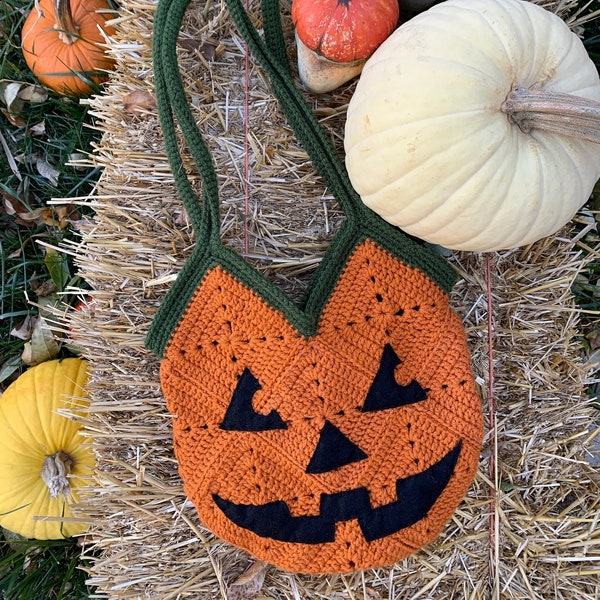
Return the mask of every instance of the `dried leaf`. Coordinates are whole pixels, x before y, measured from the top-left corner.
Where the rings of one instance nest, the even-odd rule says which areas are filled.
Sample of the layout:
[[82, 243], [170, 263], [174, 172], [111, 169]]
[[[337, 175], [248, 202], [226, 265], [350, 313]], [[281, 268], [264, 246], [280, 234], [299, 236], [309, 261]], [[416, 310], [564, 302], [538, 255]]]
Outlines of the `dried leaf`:
[[[65, 305], [63, 300], [56, 291], [46, 296], [38, 296], [37, 303], [39, 307], [39, 314], [42, 318], [46, 318], [52, 321], [57, 312], [64, 312], [65, 308]], [[60, 334], [55, 337], [63, 338], [64, 337]]]
[[596, 329], [591, 330], [586, 336], [588, 342], [592, 351], [594, 351], [600, 348], [600, 330]]
[[188, 215], [184, 208], [180, 210], [176, 210], [174, 213], [174, 224], [184, 227], [188, 227], [190, 223]]
[[6, 213], [9, 216], [18, 214], [20, 210], [26, 209], [19, 199], [13, 196], [3, 193], [3, 202]]
[[23, 82], [8, 80], [0, 80], [0, 100], [6, 106], [6, 110], [5, 114], [12, 115], [15, 119], [19, 117], [24, 107], [25, 103], [37, 103], [44, 102], [48, 97], [46, 90], [39, 86]]
[[30, 341], [25, 344], [21, 357], [24, 362], [29, 365], [34, 365], [55, 358], [59, 351], [59, 344], [51, 330], [48, 327], [45, 321], [42, 317], [38, 317], [35, 322]]
[[260, 592], [262, 588], [268, 567], [268, 563], [261, 561], [256, 561], [249, 566], [233, 583], [228, 586], [226, 598], [229, 600], [247, 600], [256, 597]]
[[51, 209], [47, 208], [39, 208], [31, 210], [18, 198], [15, 196], [10, 196], [6, 193], [3, 193], [3, 203], [7, 215], [11, 216], [15, 216], [15, 220], [19, 225], [28, 226], [36, 226], [45, 223], [46, 213], [51, 213]]
[[45, 158], [40, 155], [35, 155], [35, 165], [37, 170], [39, 174], [50, 182], [54, 186], [58, 186], [58, 180], [60, 172], [47, 162]]
[[10, 335], [19, 339], [25, 340], [29, 340], [31, 337], [35, 319], [28, 315], [22, 322], [11, 330]]
[[27, 122], [25, 118], [18, 114], [13, 113], [4, 108], [0, 108], [0, 111], [11, 124], [16, 127], [22, 127], [26, 126]]
[[79, 220], [81, 216], [78, 210], [72, 205], [67, 204], [63, 205], [57, 205], [53, 207], [40, 207], [35, 209], [31, 209], [27, 206], [18, 198], [3, 192], [2, 194], [4, 207], [7, 215], [14, 216], [17, 224], [25, 226], [31, 226], [46, 225], [63, 229], [73, 222]]
[[28, 128], [27, 133], [28, 135], [33, 136], [39, 136], [44, 135], [46, 131], [45, 122], [46, 121], [39, 121], [41, 122], [37, 123], [32, 126]]
[[204, 40], [203, 43], [199, 44], [197, 39], [187, 39], [181, 41], [181, 47], [184, 49], [194, 53], [198, 51], [206, 60], [208, 62], [214, 61], [223, 51], [225, 49], [224, 45], [217, 40], [213, 38]]
[[128, 113], [136, 115], [142, 114], [146, 111], [156, 109], [156, 101], [153, 95], [144, 90], [135, 90], [123, 97], [124, 110]]
[[198, 40], [195, 38], [186, 38], [182, 40], [181, 39], [180, 44], [181, 48], [187, 50], [194, 52], [195, 52], [198, 47], [199, 47]]
[[591, 435], [586, 446], [587, 463], [595, 467], [600, 467], [600, 428], [598, 423], [594, 423], [589, 426], [588, 430]]
[[48, 98], [48, 93], [45, 88], [41, 86], [32, 84], [27, 84], [23, 83], [21, 88], [19, 92], [19, 97], [25, 101], [33, 104], [36, 103], [41, 103], [45, 102]]
[[209, 62], [214, 61], [216, 57], [217, 44], [209, 42], [206, 42], [201, 45], [199, 50], [203, 57]]
[[48, 208], [38, 208], [31, 211], [27, 211], [15, 213], [16, 221], [17, 224], [25, 226], [35, 226], [46, 223], [51, 216], [52, 211]]
[[44, 219], [44, 223], [50, 226], [57, 227], [62, 230], [66, 228], [71, 223], [80, 219], [80, 213], [73, 205], [58, 205], [51, 208], [49, 213], [45, 214]]
[[36, 294], [38, 298], [38, 302], [41, 299], [53, 296], [58, 291], [55, 283], [50, 279], [45, 279], [41, 284], [36, 287], [31, 286], [33, 290]]
[[600, 366], [600, 348], [597, 348], [591, 352], [586, 358], [584, 364], [588, 367], [594, 366], [592, 367]]
[[90, 162], [90, 158], [88, 154], [81, 152], [76, 152], [69, 155], [68, 158], [67, 165], [73, 167], [78, 170], [88, 170], [93, 166]]
[[20, 213], [18, 216], [19, 220], [26, 224], [35, 224], [33, 225], [45, 224], [52, 221], [52, 209], [48, 208], [38, 208], [28, 213]]
[[23, 84], [22, 83], [8, 80], [0, 80], [0, 100], [6, 105], [8, 112], [16, 115], [20, 114], [24, 105], [24, 101], [19, 96], [19, 92]]

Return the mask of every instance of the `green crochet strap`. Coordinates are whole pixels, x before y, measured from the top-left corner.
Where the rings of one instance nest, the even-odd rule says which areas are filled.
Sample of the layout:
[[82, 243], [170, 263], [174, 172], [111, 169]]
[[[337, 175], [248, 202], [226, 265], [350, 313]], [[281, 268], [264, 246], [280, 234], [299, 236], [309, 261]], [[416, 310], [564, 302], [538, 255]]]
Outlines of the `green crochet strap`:
[[[165, 143], [165, 147], [178, 192], [183, 202], [198, 239], [207, 240], [210, 235], [218, 234], [219, 222], [219, 188], [210, 152], [198, 130], [189, 106], [180, 74], [176, 51], [179, 29], [190, 0], [168, 0], [159, 2], [155, 17], [153, 44], [153, 62], [158, 112]], [[201, 204], [188, 179], [179, 150], [175, 127], [174, 116], [175, 114], [193, 159], [202, 177], [203, 200]]]
[[[291, 76], [281, 25], [279, 0], [262, 0], [263, 20], [266, 40], [271, 46], [267, 49], [239, 0], [226, 0], [232, 18], [269, 77], [272, 88], [297, 136], [346, 215], [346, 222], [338, 234], [339, 239], [331, 250], [333, 271], [342, 257], [360, 234], [368, 231], [370, 237], [410, 264], [422, 269], [446, 291], [453, 286], [456, 275], [453, 269], [436, 254], [431, 252], [420, 243], [416, 243], [380, 218], [363, 204], [351, 185], [345, 169], [312, 112], [298, 91]], [[155, 27], [166, 43], [162, 51], [158, 50], [159, 58], [166, 66], [164, 73], [170, 77], [167, 89], [176, 116], [205, 183], [204, 202], [212, 217], [202, 219], [201, 224], [210, 223], [210, 242], [215, 248], [219, 243], [219, 224], [218, 189], [210, 155], [196, 127], [194, 118], [189, 108], [179, 72], [176, 53], [177, 33], [190, 0], [166, 0], [167, 12], [164, 22], [160, 19]], [[176, 164], [175, 177], [179, 188], [183, 190], [182, 198], [189, 212], [198, 210], [192, 194], [186, 193], [189, 185], [184, 179], [183, 169]], [[199, 234], [197, 239], [208, 240]], [[192, 219], [195, 228], [197, 220]]]
[[[351, 184], [346, 170], [317, 120], [297, 88], [291, 75], [282, 29], [279, 0], [261, 0], [265, 45], [240, 0], [226, 0], [231, 17], [269, 78], [271, 87], [296, 135], [345, 214], [347, 229], [343, 226], [334, 239], [321, 265], [321, 270], [313, 283], [334, 275], [348, 249], [351, 251], [358, 238], [368, 237], [405, 262], [422, 270], [447, 292], [451, 289], [456, 278], [456, 272], [438, 253], [389, 224], [365, 206]], [[308, 299], [307, 310], [319, 311], [319, 305], [310, 305], [311, 299], [320, 298], [319, 293]]]
[[[293, 82], [288, 68], [281, 62], [282, 49], [267, 48], [252, 23], [240, 0], [226, 0], [230, 15], [256, 58], [268, 76], [271, 88], [288, 120], [301, 144], [309, 155], [316, 169], [340, 205], [346, 217], [357, 228], [368, 210], [362, 203], [350, 184], [346, 171], [320, 125]], [[283, 43], [283, 37], [273, 33], [281, 29], [281, 20], [279, 10], [279, 0], [262, 0], [263, 12], [265, 6], [277, 7], [277, 12], [271, 8], [267, 14], [263, 14], [263, 24], [269, 42], [277, 44]]]
[[[217, 179], [210, 153], [198, 129], [187, 99], [177, 60], [177, 38], [189, 0], [159, 0], [154, 23], [153, 56], [158, 111], [168, 156], [176, 185], [196, 233], [196, 245], [158, 311], [145, 342], [158, 356], [163, 356], [170, 337], [183, 315], [204, 274], [212, 267], [220, 265], [282, 314], [301, 335], [310, 336], [315, 334], [321, 312], [328, 300], [343, 268], [357, 244], [368, 238], [406, 263], [423, 271], [445, 291], [450, 291], [457, 274], [438, 254], [407, 236], [367, 209], [351, 186], [347, 173], [329, 140], [295, 85], [291, 75], [281, 24], [279, 0], [262, 0], [264, 41], [254, 27], [240, 0], [226, 0], [232, 17], [248, 45], [268, 76], [273, 90], [292, 127], [326, 184], [341, 206], [346, 218], [336, 234], [312, 279], [304, 302], [300, 306], [295, 303], [240, 256], [224, 246], [220, 241], [219, 193]], [[199, 201], [186, 175], [175, 129], [176, 121], [202, 178], [203, 200]]]
[[[367, 212], [355, 195], [346, 173], [319, 124], [293, 84], [284, 56], [278, 1], [262, 0], [269, 17], [267, 28], [268, 40], [275, 49], [272, 53], [266, 48], [240, 2], [228, 2], [230, 13], [250, 47], [269, 77], [274, 93], [278, 98], [296, 134], [351, 223], [357, 225], [361, 220], [356, 212]], [[165, 129], [169, 138], [173, 138], [173, 114], [177, 121], [203, 180], [204, 192], [203, 205], [213, 218], [219, 214], [218, 190], [211, 156], [198, 130], [186, 96], [178, 66], [176, 50], [177, 36], [189, 0], [172, 0], [166, 4], [166, 11], [157, 12], [155, 27], [158, 31], [154, 49], [155, 63], [160, 63], [160, 72], [156, 74], [162, 84], [156, 94], [165, 93], [164, 101], [170, 107], [162, 110], [161, 125]], [[200, 223], [195, 217], [197, 201], [185, 176], [179, 155], [174, 156], [171, 147], [168, 151], [171, 161], [176, 184], [186, 208], [191, 214], [192, 223], [196, 228]], [[211, 221], [211, 241], [215, 243], [218, 232], [218, 218]]]
[[290, 76], [290, 70], [289, 59], [286, 48], [281, 21], [281, 14], [279, 0], [274, 1], [270, 0], [261, 0], [261, 8], [263, 20], [263, 25], [265, 41], [267, 47], [272, 55], [286, 72]]

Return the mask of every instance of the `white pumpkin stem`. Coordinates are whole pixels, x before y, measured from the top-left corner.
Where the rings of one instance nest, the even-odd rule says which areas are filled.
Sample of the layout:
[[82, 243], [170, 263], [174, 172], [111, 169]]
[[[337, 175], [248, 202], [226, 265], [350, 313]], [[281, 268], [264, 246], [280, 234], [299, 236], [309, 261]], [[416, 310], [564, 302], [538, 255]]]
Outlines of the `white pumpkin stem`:
[[503, 112], [507, 114], [510, 121], [518, 125], [523, 132], [528, 133], [535, 129], [549, 131], [593, 142], [600, 143], [600, 102], [590, 99], [568, 94], [543, 90], [538, 84], [529, 88], [514, 86], [502, 106]]
[[55, 498], [61, 495], [68, 499], [71, 499], [71, 491], [68, 477], [71, 473], [74, 462], [72, 458], [61, 450], [56, 453], [45, 457], [40, 476], [48, 488], [51, 498]]
[[67, 45], [74, 43], [79, 37], [79, 28], [74, 21], [71, 8], [71, 0], [54, 0], [54, 12], [56, 20], [54, 27], [58, 32], [60, 40]]

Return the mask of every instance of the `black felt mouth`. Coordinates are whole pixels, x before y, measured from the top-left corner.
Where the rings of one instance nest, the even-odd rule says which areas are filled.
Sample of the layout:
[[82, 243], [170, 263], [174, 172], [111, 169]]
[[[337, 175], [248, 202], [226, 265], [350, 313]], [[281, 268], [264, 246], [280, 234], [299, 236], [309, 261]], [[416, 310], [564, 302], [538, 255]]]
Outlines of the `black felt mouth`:
[[396, 481], [397, 500], [375, 508], [371, 507], [367, 488], [363, 487], [330, 494], [322, 494], [320, 502], [320, 514], [315, 516], [292, 516], [285, 501], [274, 501], [262, 505], [236, 504], [213, 493], [215, 503], [230, 521], [263, 537], [285, 542], [311, 544], [319, 544], [335, 541], [335, 523], [356, 519], [367, 542], [386, 537], [412, 525], [424, 518], [447, 486], [456, 466], [462, 445], [461, 441], [439, 461], [420, 473]]

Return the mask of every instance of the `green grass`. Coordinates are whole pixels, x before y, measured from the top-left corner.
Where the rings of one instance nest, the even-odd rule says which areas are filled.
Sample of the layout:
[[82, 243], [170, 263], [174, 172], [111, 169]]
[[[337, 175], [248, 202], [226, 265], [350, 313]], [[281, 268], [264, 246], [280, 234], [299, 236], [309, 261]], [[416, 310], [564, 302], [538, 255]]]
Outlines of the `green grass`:
[[72, 540], [45, 541], [33, 542], [25, 540], [4, 542], [0, 557], [0, 597], [7, 600], [81, 600], [89, 598], [93, 590], [86, 585], [86, 573], [81, 568], [81, 548]]
[[[25, 342], [9, 333], [27, 317], [38, 314], [29, 301], [37, 299], [36, 294], [41, 284], [52, 278], [40, 241], [54, 246], [60, 245], [65, 238], [74, 235], [71, 227], [60, 228], [38, 221], [27, 227], [15, 222], [15, 216], [6, 211], [6, 204], [19, 207], [21, 213], [33, 213], [47, 207], [47, 201], [53, 198], [70, 198], [87, 194], [91, 189], [99, 174], [98, 170], [91, 169], [83, 170], [67, 165], [73, 155], [90, 150], [92, 142], [98, 140], [100, 134], [89, 126], [93, 123], [87, 107], [74, 100], [59, 97], [50, 93], [46, 101], [39, 103], [25, 103], [15, 123], [0, 115], [0, 131], [13, 161], [12, 169], [6, 152], [0, 148], [0, 198], [4, 206], [0, 205], [0, 390], [26, 367], [18, 361]], [[2, 79], [35, 84], [35, 79], [26, 66], [20, 48], [20, 32], [24, 18], [34, 2], [21, 0], [4, 0], [0, 9], [0, 68]], [[37, 167], [39, 159], [48, 164], [58, 172], [57, 180], [53, 181], [43, 175]], [[65, 224], [80, 217], [73, 206], [66, 217]], [[70, 259], [65, 257], [64, 271], [75, 275]], [[58, 279], [54, 277], [60, 288], [77, 281], [65, 281], [64, 276]], [[11, 377], [3, 378], [13, 369]]]

